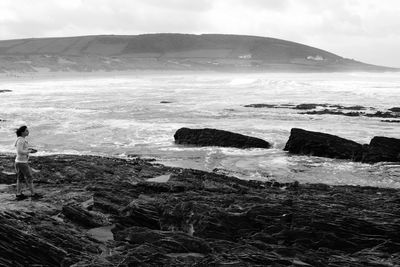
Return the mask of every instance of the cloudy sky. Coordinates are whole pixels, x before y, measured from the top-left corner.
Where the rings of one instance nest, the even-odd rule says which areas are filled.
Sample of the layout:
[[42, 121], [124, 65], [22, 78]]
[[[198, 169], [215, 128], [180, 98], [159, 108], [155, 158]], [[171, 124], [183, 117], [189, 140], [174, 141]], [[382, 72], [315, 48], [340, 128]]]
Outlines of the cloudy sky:
[[400, 67], [400, 0], [0, 0], [0, 40], [6, 39], [71, 36], [105, 34], [116, 34], [133, 35], [147, 33], [166, 33], [166, 32], [199, 34], [204, 33], [218, 33], [252, 35], [284, 39], [320, 48], [347, 58], [351, 58], [373, 64]]

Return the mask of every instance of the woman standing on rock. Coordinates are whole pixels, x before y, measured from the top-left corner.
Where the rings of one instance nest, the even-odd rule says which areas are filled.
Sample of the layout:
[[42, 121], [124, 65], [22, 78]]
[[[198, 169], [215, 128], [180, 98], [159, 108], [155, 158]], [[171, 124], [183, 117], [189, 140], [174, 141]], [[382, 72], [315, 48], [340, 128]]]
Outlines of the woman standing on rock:
[[22, 192], [22, 187], [21, 183], [24, 179], [26, 184], [31, 192], [31, 197], [36, 198], [40, 196], [35, 193], [33, 185], [33, 180], [31, 168], [30, 168], [28, 163], [29, 159], [29, 153], [33, 153], [37, 152], [36, 150], [28, 147], [28, 143], [25, 138], [29, 135], [29, 131], [27, 126], [22, 126], [16, 130], [17, 139], [15, 143], [16, 151], [15, 167], [17, 176], [16, 189], [16, 200], [22, 200], [28, 198]]

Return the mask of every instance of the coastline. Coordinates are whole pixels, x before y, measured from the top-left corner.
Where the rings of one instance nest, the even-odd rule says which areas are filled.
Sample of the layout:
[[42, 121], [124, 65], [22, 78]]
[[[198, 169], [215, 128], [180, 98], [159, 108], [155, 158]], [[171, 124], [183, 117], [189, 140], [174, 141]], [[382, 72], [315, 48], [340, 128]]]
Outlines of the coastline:
[[369, 72], [365, 71], [334, 71], [330, 72], [318, 71], [315, 72], [311, 71], [282, 71], [278, 70], [274, 71], [270, 70], [258, 70], [260, 71], [252, 70], [238, 70], [234, 71], [230, 70], [197, 70], [167, 69], [132, 69], [128, 70], [113, 70], [109, 71], [103, 70], [99, 70], [83, 72], [79, 71], [49, 71], [27, 72], [13, 72], [5, 73], [0, 72], [0, 82], [12, 82], [24, 80], [30, 80], [34, 81], [47, 80], [82, 79], [107, 78], [114, 78], [138, 76], [157, 75], [164, 74], [168, 75], [172, 74], [176, 75], [183, 74], [216, 74], [214, 75], [223, 74], [235, 75], [244, 74], [251, 74], [258, 75], [262, 74], [279, 75], [289, 74], [290, 75], [305, 75], [303, 74], [312, 75], [329, 75], [333, 74], [344, 75], [346, 74], [351, 75], [360, 75], [364, 74], [371, 75], [380, 74], [395, 75], [397, 78], [400, 74], [400, 71]]
[[[13, 200], [13, 184], [16, 176], [12, 174], [13, 158], [1, 152], [0, 159], [3, 169], [0, 173], [2, 208], [0, 212], [0, 244], [8, 250], [0, 254], [0, 263], [7, 265], [36, 264], [74, 266], [146, 265], [150, 266], [171, 265], [182, 266], [234, 264], [242, 266], [266, 265], [293, 266], [353, 266], [398, 266], [400, 262], [400, 189], [353, 186], [333, 186], [322, 184], [308, 184], [247, 181], [219, 174], [189, 169], [169, 167], [139, 158], [124, 159], [81, 155], [56, 155], [32, 157], [31, 166], [38, 171], [34, 174], [36, 188], [44, 195], [42, 199], [17, 202]], [[12, 239], [6, 238], [9, 232], [15, 233]], [[36, 250], [27, 249], [35, 243]]]

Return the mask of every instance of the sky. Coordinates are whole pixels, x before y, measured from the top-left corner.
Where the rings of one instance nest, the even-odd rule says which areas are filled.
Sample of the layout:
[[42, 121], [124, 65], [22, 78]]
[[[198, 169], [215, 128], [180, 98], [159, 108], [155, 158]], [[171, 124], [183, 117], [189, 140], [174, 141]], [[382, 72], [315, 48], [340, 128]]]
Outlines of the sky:
[[371, 64], [395, 67], [400, 67], [400, 0], [0, 0], [0, 40], [29, 38], [76, 36], [86, 35], [109, 34], [135, 35], [149, 33], [184, 33], [195, 34], [210, 33], [251, 35], [277, 38], [300, 43], [326, 50], [346, 58], [350, 58]]

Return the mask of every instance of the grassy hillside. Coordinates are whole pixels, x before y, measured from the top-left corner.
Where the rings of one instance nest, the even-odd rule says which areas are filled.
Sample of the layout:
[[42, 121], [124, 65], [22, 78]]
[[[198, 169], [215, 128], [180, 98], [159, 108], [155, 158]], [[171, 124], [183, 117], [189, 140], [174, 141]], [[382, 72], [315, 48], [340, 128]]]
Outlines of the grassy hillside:
[[389, 71], [394, 69], [366, 64], [352, 60], [346, 59], [326, 51], [301, 44], [278, 39], [252, 36], [226, 35], [207, 34], [201, 35], [177, 34], [147, 34], [132, 36], [92, 36], [57, 38], [49, 38], [27, 39], [0, 41], [0, 72], [70, 71], [122, 70], [139, 69], [218, 70], [227, 71], [232, 70], [255, 71]]

